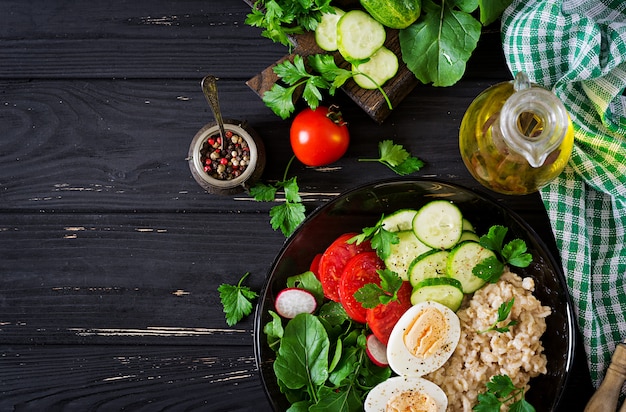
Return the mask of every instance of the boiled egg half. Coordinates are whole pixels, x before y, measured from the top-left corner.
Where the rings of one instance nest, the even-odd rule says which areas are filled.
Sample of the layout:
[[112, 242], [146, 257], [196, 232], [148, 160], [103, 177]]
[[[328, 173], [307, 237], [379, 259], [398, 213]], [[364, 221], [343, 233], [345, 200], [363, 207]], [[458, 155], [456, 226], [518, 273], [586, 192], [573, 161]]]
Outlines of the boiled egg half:
[[365, 401], [364, 408], [365, 412], [400, 412], [409, 411], [432, 412], [445, 412], [447, 407], [448, 401], [446, 395], [441, 388], [432, 382], [419, 377], [397, 376], [390, 378], [379, 384], [370, 391]]
[[404, 313], [392, 330], [387, 347], [387, 356], [390, 368], [398, 375], [419, 377], [438, 369], [448, 360], [454, 351], [459, 341], [461, 328], [458, 316], [448, 307], [433, 301], [425, 301], [413, 306]]

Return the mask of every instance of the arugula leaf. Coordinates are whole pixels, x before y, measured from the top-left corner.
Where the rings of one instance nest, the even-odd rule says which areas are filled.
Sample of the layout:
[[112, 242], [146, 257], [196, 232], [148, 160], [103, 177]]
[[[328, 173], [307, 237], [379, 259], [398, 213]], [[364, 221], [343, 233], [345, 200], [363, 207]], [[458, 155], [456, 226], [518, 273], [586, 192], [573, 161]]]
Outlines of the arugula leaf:
[[474, 406], [472, 410], [478, 412], [500, 412], [503, 405], [508, 405], [508, 410], [518, 412], [535, 412], [535, 408], [524, 398], [525, 392], [523, 387], [519, 388], [515, 387], [511, 379], [508, 375], [495, 375], [486, 383], [487, 391], [478, 395], [478, 403]]
[[378, 162], [387, 166], [397, 174], [402, 176], [410, 174], [419, 170], [423, 167], [424, 163], [419, 158], [411, 156], [411, 155], [402, 145], [396, 144], [391, 140], [385, 140], [380, 142], [379, 143], [379, 158], [360, 158], [359, 161]]
[[269, 202], [276, 200], [275, 197], [279, 188], [284, 189], [285, 199], [285, 203], [274, 206], [270, 209], [270, 224], [274, 230], [280, 229], [285, 237], [290, 236], [295, 230], [306, 218], [305, 214], [306, 210], [302, 202], [296, 177], [289, 179], [285, 178], [291, 164], [295, 158], [293, 155], [288, 163], [283, 176], [283, 180], [279, 181], [273, 185], [269, 185], [259, 182], [249, 189], [250, 195], [257, 201]]
[[258, 294], [246, 286], [242, 286], [243, 281], [251, 274], [248, 272], [242, 276], [237, 285], [221, 284], [218, 288], [221, 302], [223, 306], [223, 310], [226, 316], [226, 321], [229, 326], [233, 326], [251, 313], [252, 311], [252, 300], [258, 297]]
[[398, 299], [398, 292], [403, 282], [398, 274], [388, 269], [376, 270], [381, 280], [380, 286], [374, 283], [368, 283], [355, 292], [354, 296], [357, 301], [361, 303], [364, 308], [373, 308], [381, 304], [387, 304]]
[[387, 258], [391, 252], [391, 244], [395, 244], [399, 243], [399, 239], [398, 235], [383, 228], [383, 224], [384, 214], [373, 227], [366, 227], [362, 229], [362, 233], [356, 235], [347, 241], [347, 243], [353, 243], [360, 244], [366, 240], [370, 240], [372, 248], [376, 250], [378, 256], [383, 260]]
[[520, 239], [515, 239], [504, 245], [504, 240], [509, 229], [499, 225], [493, 225], [489, 230], [487, 234], [480, 237], [479, 242], [482, 246], [495, 252], [498, 257], [491, 257], [484, 260], [473, 268], [473, 274], [486, 281], [492, 283], [496, 283], [502, 274], [506, 264], [522, 268], [527, 267], [532, 261], [532, 255], [527, 252], [527, 247], [524, 241]]
[[482, 331], [478, 331], [479, 334], [485, 333], [490, 331], [494, 331], [502, 333], [508, 332], [512, 326], [513, 326], [519, 323], [515, 320], [509, 321], [506, 325], [502, 326], [497, 325], [505, 321], [509, 316], [514, 303], [514, 297], [510, 300], [502, 303], [499, 307], [497, 313], [498, 314], [497, 319], [488, 329]]
[[[357, 70], [352, 71], [341, 68], [336, 65], [333, 55], [327, 54], [317, 54], [308, 56], [308, 62], [310, 67], [319, 74], [310, 73], [307, 69], [302, 55], [294, 55], [293, 62], [287, 60], [275, 66], [273, 70], [287, 87], [275, 82], [272, 88], [264, 93], [262, 100], [274, 113], [284, 119], [288, 118], [295, 110], [294, 99], [294, 94], [300, 87], [304, 86], [302, 97], [311, 109], [316, 109], [323, 98], [322, 90], [327, 90], [330, 95], [334, 95], [336, 89], [340, 87], [349, 79], [359, 74], [366, 75]], [[382, 88], [377, 84], [377, 89], [382, 93], [390, 109], [392, 108], [390, 100]]]
[[405, 29], [399, 31], [399, 37], [402, 55], [407, 66], [421, 82], [426, 84], [431, 83], [435, 86], [451, 86], [461, 79], [465, 71], [466, 64], [477, 45], [481, 32], [482, 27], [480, 22], [467, 12], [454, 8], [455, 3], [443, 2], [442, 6], [430, 0], [424, 0], [422, 4], [422, 16], [417, 22]]

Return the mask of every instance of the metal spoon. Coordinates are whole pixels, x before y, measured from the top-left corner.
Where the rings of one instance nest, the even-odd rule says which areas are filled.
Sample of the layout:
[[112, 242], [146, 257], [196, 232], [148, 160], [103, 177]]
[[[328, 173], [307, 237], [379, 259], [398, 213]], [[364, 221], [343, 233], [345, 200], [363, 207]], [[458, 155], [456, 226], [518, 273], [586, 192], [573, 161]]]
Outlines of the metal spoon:
[[217, 85], [217, 78], [211, 75], [207, 75], [202, 79], [201, 84], [202, 89], [206, 99], [210, 106], [215, 118], [218, 125], [221, 141], [221, 149], [223, 150], [225, 146], [225, 133], [223, 120], [219, 104]]

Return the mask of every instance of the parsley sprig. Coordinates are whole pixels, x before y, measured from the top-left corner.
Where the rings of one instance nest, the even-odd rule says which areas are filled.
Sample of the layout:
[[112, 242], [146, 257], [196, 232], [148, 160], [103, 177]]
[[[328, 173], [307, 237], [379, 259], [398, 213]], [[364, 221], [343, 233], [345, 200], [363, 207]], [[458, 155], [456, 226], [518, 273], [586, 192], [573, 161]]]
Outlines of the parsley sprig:
[[354, 293], [355, 299], [361, 303], [364, 308], [373, 308], [381, 304], [387, 304], [398, 299], [398, 292], [403, 283], [403, 281], [397, 273], [388, 269], [376, 270], [381, 280], [380, 286], [374, 283], [366, 284]]
[[502, 303], [499, 307], [497, 313], [497, 320], [487, 329], [482, 331], [478, 331], [479, 334], [494, 331], [502, 333], [508, 332], [512, 326], [514, 326], [519, 323], [515, 320], [510, 320], [506, 325], [498, 326], [508, 318], [511, 312], [512, 308], [514, 304], [514, 297], [510, 300]]
[[251, 26], [262, 28], [262, 35], [270, 39], [275, 42], [280, 43], [286, 46], [292, 47], [289, 36], [303, 33], [306, 31], [314, 31], [321, 18], [322, 13], [335, 13], [334, 9], [330, 4], [332, 0], [303, 0], [299, 1], [287, 0], [256, 0], [253, 5], [252, 11], [246, 17], [245, 23]]
[[370, 240], [372, 248], [376, 251], [379, 257], [384, 260], [391, 254], [391, 245], [399, 243], [399, 238], [397, 234], [384, 229], [383, 225], [384, 215], [382, 215], [378, 222], [374, 226], [363, 228], [362, 233], [356, 235], [346, 242], [351, 244], [355, 243], [358, 245], [367, 240]]
[[256, 201], [270, 202], [275, 200], [277, 191], [283, 189], [285, 197], [284, 203], [274, 206], [270, 210], [270, 221], [271, 225], [274, 230], [280, 229], [284, 236], [287, 237], [293, 233], [300, 223], [304, 222], [305, 216], [305, 208], [302, 203], [302, 199], [299, 193], [299, 187], [297, 183], [297, 176], [287, 179], [288, 170], [296, 156], [292, 156], [286, 167], [282, 180], [272, 185], [259, 182], [250, 188], [250, 193]]
[[524, 398], [525, 393], [524, 388], [517, 388], [513, 383], [511, 379], [508, 375], [495, 375], [486, 384], [487, 388], [486, 392], [478, 395], [478, 404], [473, 407], [473, 411], [480, 412], [500, 412], [502, 405], [509, 404], [508, 410], [518, 412], [535, 412], [535, 408]]
[[532, 261], [532, 255], [527, 252], [527, 247], [524, 241], [520, 239], [515, 239], [505, 244], [503, 243], [509, 228], [498, 225], [494, 225], [489, 230], [488, 234], [481, 236], [479, 240], [480, 244], [484, 247], [495, 252], [497, 255], [486, 259], [474, 267], [473, 274], [490, 283], [497, 283], [504, 270], [505, 265], [509, 265], [523, 268], [528, 266]]
[[[338, 67], [332, 55], [326, 54], [315, 54], [308, 57], [307, 61], [312, 70], [318, 74], [310, 72], [305, 64], [304, 58], [300, 55], [295, 55], [293, 62], [286, 60], [274, 67], [274, 71], [286, 86], [277, 83], [261, 97], [263, 101], [276, 115], [286, 120], [295, 110], [294, 95], [299, 88], [303, 87], [302, 96], [311, 109], [315, 109], [323, 98], [322, 90], [328, 90], [329, 95], [333, 96], [338, 88], [342, 86], [347, 80], [357, 75], [363, 75], [377, 85], [377, 89], [382, 93], [390, 109], [392, 108], [391, 102], [382, 88], [368, 75], [357, 70], [348, 70]], [[360, 62], [354, 62], [357, 67]]]
[[364, 162], [378, 162], [387, 166], [397, 174], [402, 176], [410, 174], [419, 170], [424, 166], [423, 161], [418, 158], [411, 155], [402, 145], [396, 144], [391, 140], [384, 140], [379, 143], [379, 158], [360, 158], [359, 161]]
[[221, 284], [218, 288], [218, 290], [225, 315], [227, 324], [233, 326], [251, 313], [253, 308], [252, 301], [258, 297], [257, 293], [246, 286], [242, 285], [245, 279], [249, 276], [250, 272], [246, 272], [241, 278], [237, 285]]

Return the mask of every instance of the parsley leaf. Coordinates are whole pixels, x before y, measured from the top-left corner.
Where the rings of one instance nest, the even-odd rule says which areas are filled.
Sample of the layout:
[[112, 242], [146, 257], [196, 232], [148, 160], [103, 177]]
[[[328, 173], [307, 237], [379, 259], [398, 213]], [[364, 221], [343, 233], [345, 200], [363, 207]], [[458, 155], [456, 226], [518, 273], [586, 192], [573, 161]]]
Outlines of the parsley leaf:
[[398, 292], [403, 283], [398, 274], [388, 269], [378, 270], [377, 271], [381, 280], [380, 286], [374, 283], [366, 284], [354, 293], [355, 299], [361, 303], [364, 308], [373, 308], [381, 304], [387, 304], [398, 299]]
[[379, 158], [364, 158], [358, 159], [359, 161], [378, 162], [387, 166], [397, 174], [402, 176], [410, 174], [419, 170], [424, 166], [423, 161], [416, 157], [413, 157], [402, 145], [394, 144], [392, 140], [384, 140], [379, 143]]
[[530, 403], [525, 400], [524, 387], [516, 388], [511, 379], [508, 375], [495, 375], [486, 383], [487, 391], [478, 395], [478, 403], [474, 406], [472, 410], [478, 412], [500, 412], [502, 405], [508, 404], [508, 410], [519, 412], [535, 412], [535, 408]]
[[223, 306], [223, 310], [226, 316], [226, 321], [229, 326], [233, 326], [251, 313], [252, 311], [252, 300], [258, 297], [257, 293], [246, 286], [242, 286], [243, 281], [251, 274], [248, 272], [242, 276], [237, 285], [221, 284], [218, 288], [221, 302]]
[[376, 250], [378, 256], [384, 260], [391, 254], [391, 244], [395, 244], [399, 243], [399, 239], [398, 235], [383, 228], [383, 224], [384, 214], [375, 225], [376, 226], [363, 228], [361, 233], [353, 237], [346, 242], [360, 244], [366, 240], [370, 240], [372, 248]]
[[[341, 68], [336, 64], [333, 56], [329, 54], [317, 54], [308, 56], [308, 64], [317, 74], [309, 72], [301, 55], [295, 55], [292, 63], [288, 60], [276, 65], [273, 70], [286, 86], [275, 83], [272, 88], [264, 93], [262, 100], [274, 113], [283, 119], [287, 118], [295, 111], [294, 96], [296, 91], [303, 86], [302, 97], [311, 109], [317, 108], [323, 98], [322, 90], [328, 90], [330, 96], [349, 79], [359, 74], [366, 75], [356, 70], [348, 70]], [[377, 86], [378, 90], [382, 93], [390, 109], [392, 108], [389, 98], [381, 87]]]
[[270, 224], [274, 230], [280, 229], [285, 237], [290, 236], [295, 230], [305, 219], [305, 214], [306, 210], [299, 194], [299, 187], [297, 183], [297, 176], [287, 180], [286, 176], [295, 156], [292, 156], [287, 166], [282, 180], [272, 185], [257, 182], [249, 191], [251, 196], [257, 201], [270, 202], [275, 200], [278, 189], [283, 189], [286, 201], [282, 204], [274, 206], [270, 209]]
[[498, 314], [496, 322], [494, 322], [492, 326], [487, 329], [482, 331], [478, 331], [479, 334], [485, 333], [490, 331], [494, 331], [502, 333], [508, 332], [512, 326], [513, 326], [519, 323], [515, 320], [509, 321], [506, 325], [502, 326], [497, 325], [505, 321], [509, 316], [514, 303], [514, 297], [511, 300], [504, 302], [499, 306], [498, 310]]
[[473, 268], [473, 274], [486, 281], [492, 283], [496, 283], [502, 274], [506, 264], [522, 268], [527, 267], [532, 261], [532, 255], [527, 252], [527, 247], [524, 241], [520, 239], [516, 239], [504, 244], [504, 240], [508, 231], [508, 228], [498, 225], [491, 226], [487, 234], [480, 237], [479, 241], [482, 246], [496, 253], [497, 257], [489, 257], [481, 262]]
[[291, 35], [315, 30], [321, 18], [322, 13], [334, 13], [334, 9], [330, 5], [331, 0], [300, 1], [286, 0], [256, 0], [253, 5], [252, 11], [246, 17], [245, 23], [251, 26], [262, 28], [262, 36], [270, 39], [275, 42], [292, 47], [289, 37]]

